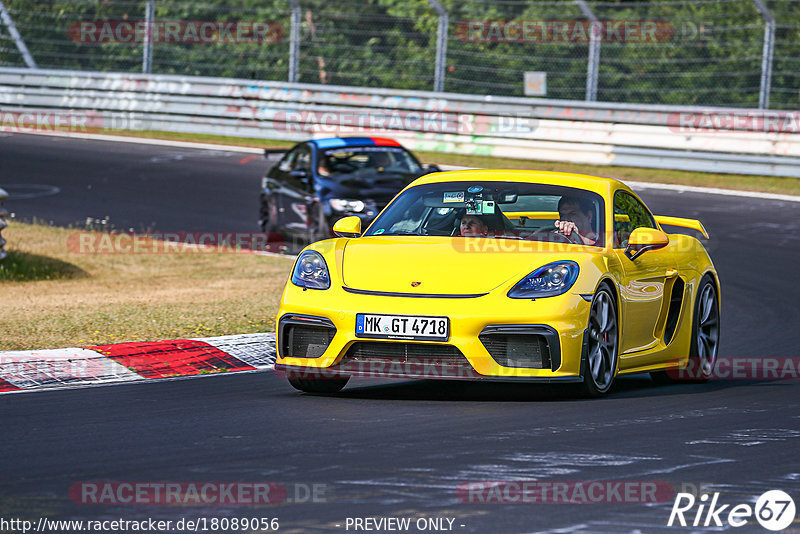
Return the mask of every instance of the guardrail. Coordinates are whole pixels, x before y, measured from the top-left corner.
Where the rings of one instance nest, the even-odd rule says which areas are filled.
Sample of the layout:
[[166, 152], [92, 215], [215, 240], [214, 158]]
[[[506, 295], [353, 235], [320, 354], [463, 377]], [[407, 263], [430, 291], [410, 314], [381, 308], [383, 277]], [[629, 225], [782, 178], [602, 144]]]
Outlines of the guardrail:
[[[200, 77], [0, 68], [0, 129], [19, 131], [59, 128], [76, 131], [91, 131], [95, 129], [150, 130], [298, 141], [312, 137], [339, 135], [386, 135], [398, 139], [410, 149], [550, 161], [761, 175], [800, 177], [800, 123], [800, 115], [790, 112], [672, 106], [659, 106], [391, 90]], [[48, 116], [56, 110], [67, 114]]]
[[6, 244], [6, 240], [2, 236], [2, 230], [7, 227], [7, 223], [5, 219], [8, 215], [7, 210], [3, 207], [3, 203], [8, 197], [8, 193], [4, 189], [0, 188], [0, 262], [7, 256], [7, 252], [4, 249], [4, 245]]

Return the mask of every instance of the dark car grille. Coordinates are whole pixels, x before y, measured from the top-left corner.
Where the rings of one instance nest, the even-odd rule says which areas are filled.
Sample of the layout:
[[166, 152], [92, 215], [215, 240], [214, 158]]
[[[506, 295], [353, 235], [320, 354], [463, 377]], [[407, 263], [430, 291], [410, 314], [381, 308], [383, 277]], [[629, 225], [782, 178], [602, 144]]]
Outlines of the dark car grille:
[[327, 348], [336, 332], [334, 328], [295, 324], [285, 324], [281, 330], [281, 357], [319, 358]]
[[372, 342], [356, 342], [348, 350], [337, 367], [337, 371], [378, 376], [405, 376], [455, 378], [475, 377], [477, 374], [463, 355], [456, 347], [449, 345], [439, 345], [416, 343]]
[[536, 334], [514, 334], [492, 333], [483, 333], [478, 337], [494, 360], [500, 365], [505, 367], [541, 369], [551, 368], [551, 360], [549, 346], [544, 336]]

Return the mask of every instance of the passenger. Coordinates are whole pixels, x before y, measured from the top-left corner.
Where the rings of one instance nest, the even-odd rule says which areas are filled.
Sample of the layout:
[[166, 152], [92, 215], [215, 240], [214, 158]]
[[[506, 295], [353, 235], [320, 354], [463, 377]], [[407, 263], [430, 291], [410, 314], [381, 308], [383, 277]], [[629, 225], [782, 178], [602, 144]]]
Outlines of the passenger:
[[475, 215], [464, 215], [461, 220], [460, 225], [460, 235], [466, 237], [485, 237], [488, 235], [489, 229], [486, 223], [479, 217]]
[[590, 200], [579, 198], [566, 196], [562, 196], [558, 205], [559, 217], [561, 218], [554, 223], [558, 232], [568, 237], [574, 232], [578, 237], [581, 243], [588, 245], [594, 245], [599, 241], [599, 236], [595, 230], [594, 209], [594, 203]]

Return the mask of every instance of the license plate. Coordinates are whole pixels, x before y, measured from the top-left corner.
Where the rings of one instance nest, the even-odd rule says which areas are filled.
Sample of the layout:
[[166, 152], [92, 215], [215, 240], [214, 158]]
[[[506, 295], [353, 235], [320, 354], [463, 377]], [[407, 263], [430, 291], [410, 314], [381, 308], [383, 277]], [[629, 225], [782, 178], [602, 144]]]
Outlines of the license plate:
[[395, 339], [426, 340], [431, 341], [447, 341], [449, 337], [449, 318], [443, 317], [409, 316], [377, 314], [357, 314], [355, 336], [360, 337]]

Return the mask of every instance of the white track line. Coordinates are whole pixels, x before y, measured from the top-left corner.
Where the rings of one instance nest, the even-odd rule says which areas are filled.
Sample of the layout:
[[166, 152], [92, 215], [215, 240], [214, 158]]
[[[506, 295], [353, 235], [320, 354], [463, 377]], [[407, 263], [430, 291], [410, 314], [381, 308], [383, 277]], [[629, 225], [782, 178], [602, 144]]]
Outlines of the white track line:
[[[631, 188], [638, 189], [658, 189], [675, 191], [681, 193], [685, 192], [722, 195], [771, 200], [794, 202], [800, 202], [800, 196], [789, 195], [760, 192], [736, 190], [684, 185], [629, 181], [625, 181]], [[789, 181], [797, 178], [785, 178]]]
[[110, 135], [51, 131], [41, 131], [39, 132], [18, 132], [27, 135], [39, 135], [74, 138], [92, 140], [153, 145], [175, 147], [222, 151], [227, 151], [258, 154], [263, 154], [264, 148], [246, 147], [231, 145], [194, 142], [121, 136]]

